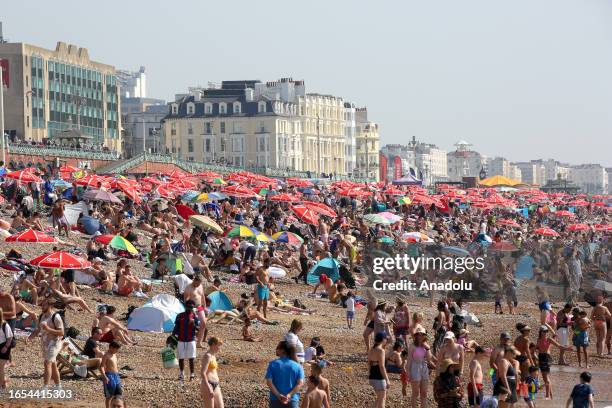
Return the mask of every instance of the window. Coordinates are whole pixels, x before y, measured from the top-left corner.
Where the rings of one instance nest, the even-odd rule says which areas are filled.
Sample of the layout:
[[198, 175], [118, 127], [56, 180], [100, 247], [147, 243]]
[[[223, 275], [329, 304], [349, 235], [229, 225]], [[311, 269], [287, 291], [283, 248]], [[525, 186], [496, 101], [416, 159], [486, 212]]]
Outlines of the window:
[[210, 139], [206, 139], [205, 142], [205, 152], [210, 152], [211, 141]]
[[234, 102], [233, 107], [233, 112], [234, 114], [238, 114], [241, 113], [241, 103], [239, 102]]
[[225, 103], [220, 103], [219, 106], [219, 113], [222, 114], [226, 114], [227, 112], [227, 104]]
[[176, 115], [178, 112], [178, 105], [174, 104], [172, 104], [172, 114]]
[[176, 135], [176, 122], [172, 122], [171, 125], [171, 135], [174, 136]]
[[188, 125], [188, 130], [187, 128], [188, 132], [186, 132], [190, 135], [194, 134], [193, 133], [193, 127], [192, 123], [189, 122]]
[[264, 121], [260, 121], [258, 124], [258, 131], [261, 133], [265, 133], [265, 125]]
[[187, 106], [187, 114], [192, 115], [190, 114], [194, 114], [195, 106], [193, 103], [189, 103]]
[[205, 125], [205, 132], [206, 134], [210, 134], [212, 133], [212, 129], [211, 124], [210, 122], [206, 122]]
[[226, 131], [225, 122], [220, 122], [220, 132], [221, 134], [225, 134]]
[[259, 147], [258, 151], [263, 152], [266, 150], [265, 147], [265, 138], [263, 137], [262, 136], [259, 140]]
[[205, 114], [212, 114], [212, 104], [210, 103], [206, 103], [205, 106]]
[[194, 149], [193, 148], [193, 141], [192, 139], [188, 139], [188, 153], [193, 153]]
[[234, 122], [233, 125], [233, 133], [239, 133], [237, 134], [243, 133], [242, 128], [242, 124], [239, 122]]
[[260, 101], [258, 104], [258, 112], [261, 113], [265, 113], [266, 111], [266, 102]]

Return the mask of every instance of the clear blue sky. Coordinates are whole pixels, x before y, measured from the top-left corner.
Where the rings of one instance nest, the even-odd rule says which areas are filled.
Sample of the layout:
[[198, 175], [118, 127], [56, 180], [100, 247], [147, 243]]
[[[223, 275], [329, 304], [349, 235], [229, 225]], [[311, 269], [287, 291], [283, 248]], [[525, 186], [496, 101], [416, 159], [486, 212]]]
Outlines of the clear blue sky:
[[412, 135], [450, 150], [455, 142], [464, 138], [486, 155], [502, 155], [514, 161], [550, 157], [573, 163], [598, 162], [612, 167], [612, 0], [526, 0], [494, 1], [488, 0], [392, 1], [330, 0], [288, 1], [272, 0], [250, 1], [182, 0], [178, 1], [108, 0], [102, 2], [58, 0], [50, 1], [4, 1], [1, 16], [6, 37], [13, 41], [29, 42], [53, 49], [58, 39], [89, 48], [90, 58], [128, 69], [147, 68], [149, 96], [169, 99], [189, 86], [228, 79], [252, 79], [271, 80], [288, 76], [306, 81], [307, 91], [338, 95], [359, 105], [367, 105], [371, 119], [380, 123], [383, 143], [405, 143]]

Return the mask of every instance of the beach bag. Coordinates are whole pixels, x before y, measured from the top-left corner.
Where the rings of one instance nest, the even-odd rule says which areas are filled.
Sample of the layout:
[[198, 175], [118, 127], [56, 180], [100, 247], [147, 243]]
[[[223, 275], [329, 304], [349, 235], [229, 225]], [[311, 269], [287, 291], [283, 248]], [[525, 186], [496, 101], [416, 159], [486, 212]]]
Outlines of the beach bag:
[[171, 347], [166, 347], [161, 350], [161, 353], [162, 361], [164, 368], [169, 369], [175, 368], [178, 367], [178, 360], [175, 353], [174, 349], [170, 348]]
[[82, 378], [86, 378], [88, 373], [88, 370], [86, 365], [76, 365], [74, 366], [73, 367], [73, 371], [78, 377]]

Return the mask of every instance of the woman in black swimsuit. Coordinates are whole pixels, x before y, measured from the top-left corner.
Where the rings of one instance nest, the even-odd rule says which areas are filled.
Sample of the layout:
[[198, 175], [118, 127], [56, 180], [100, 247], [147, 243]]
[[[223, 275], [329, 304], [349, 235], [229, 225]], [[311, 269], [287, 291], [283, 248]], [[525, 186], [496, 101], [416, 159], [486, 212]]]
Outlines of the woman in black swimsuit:
[[390, 384], [387, 372], [385, 366], [385, 354], [384, 345], [386, 337], [384, 333], [376, 333], [374, 340], [374, 344], [368, 352], [369, 382], [375, 391], [376, 397], [375, 408], [383, 408], [385, 405], [387, 390]]
[[517, 391], [517, 379], [520, 372], [519, 363], [516, 358], [520, 353], [514, 346], [507, 346], [504, 350], [504, 356], [498, 365], [498, 379], [494, 386], [494, 394], [496, 394], [495, 390], [499, 390], [500, 387], [505, 387], [509, 392], [507, 399], [504, 401], [500, 401], [500, 408], [512, 408], [518, 400]]

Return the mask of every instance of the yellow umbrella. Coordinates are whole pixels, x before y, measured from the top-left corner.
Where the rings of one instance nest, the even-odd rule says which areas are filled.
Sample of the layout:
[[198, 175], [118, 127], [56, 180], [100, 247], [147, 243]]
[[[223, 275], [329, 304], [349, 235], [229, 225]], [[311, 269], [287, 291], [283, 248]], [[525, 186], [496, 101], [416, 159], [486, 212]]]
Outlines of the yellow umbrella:
[[192, 215], [188, 218], [193, 224], [220, 234], [223, 233], [223, 230], [214, 220], [207, 216], [201, 215]]
[[201, 193], [192, 201], [200, 202], [209, 201], [209, 198], [207, 193]]

